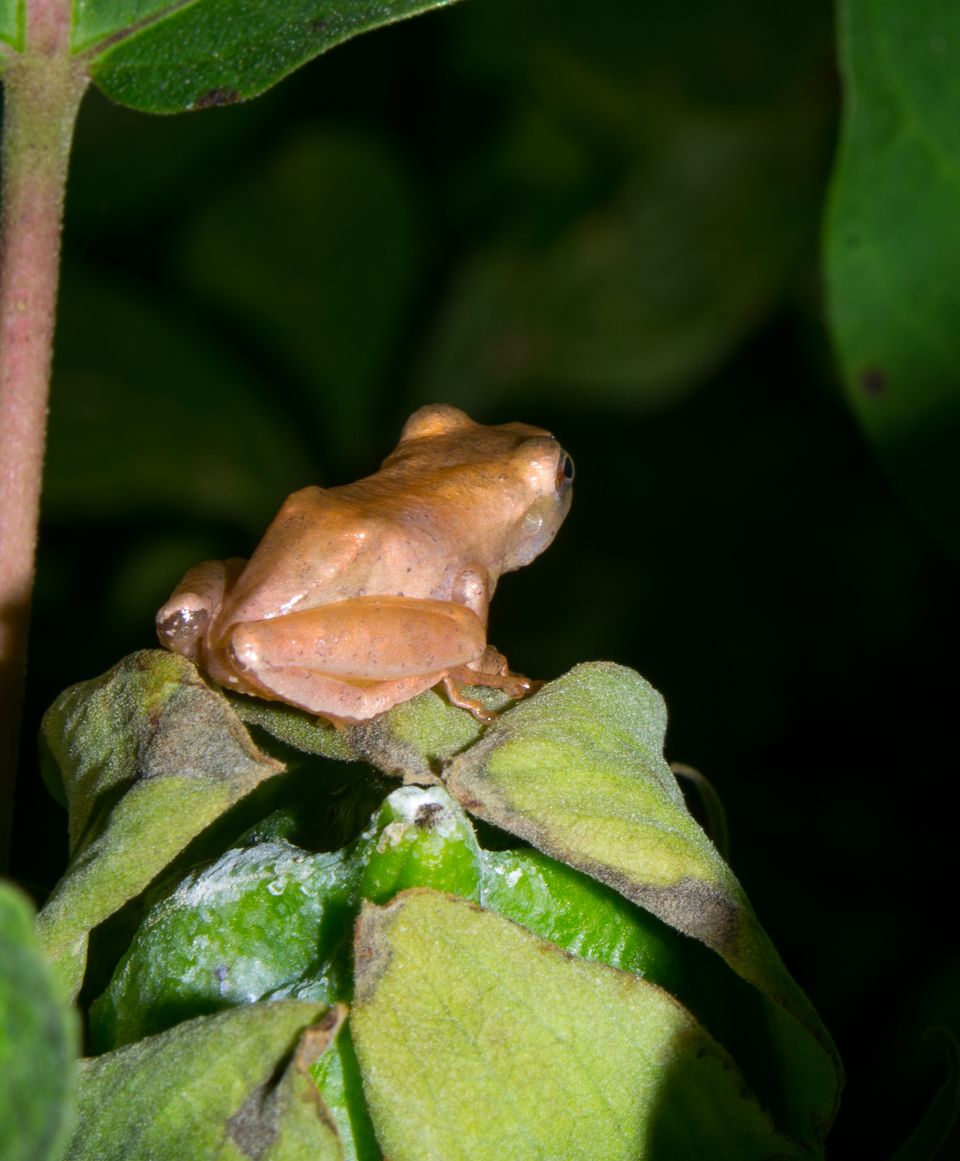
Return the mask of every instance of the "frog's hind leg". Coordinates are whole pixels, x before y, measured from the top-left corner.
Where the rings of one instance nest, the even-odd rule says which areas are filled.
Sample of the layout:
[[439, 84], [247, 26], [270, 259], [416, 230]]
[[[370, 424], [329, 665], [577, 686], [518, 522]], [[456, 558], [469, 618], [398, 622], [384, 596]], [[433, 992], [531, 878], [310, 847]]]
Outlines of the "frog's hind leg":
[[232, 587], [246, 562], [238, 557], [223, 561], [206, 561], [193, 567], [186, 573], [156, 616], [156, 627], [159, 640], [167, 649], [197, 661], [208, 630], [223, 603], [226, 594]]
[[291, 667], [262, 671], [256, 678], [246, 674], [244, 692], [293, 705], [337, 725], [362, 723], [430, 688], [441, 680], [443, 673], [428, 674], [392, 681], [362, 685], [354, 681], [347, 681], [297, 668]]
[[483, 657], [486, 629], [475, 613], [461, 604], [388, 595], [384, 597], [357, 597], [256, 622], [234, 625], [222, 646], [234, 675], [231, 685], [287, 702], [333, 720], [364, 721], [437, 684], [449, 670]]
[[491, 646], [487, 647], [482, 657], [469, 665], [458, 667], [448, 672], [443, 679], [443, 686], [451, 704], [467, 710], [479, 721], [488, 724], [496, 719], [497, 714], [475, 699], [465, 696], [463, 689], [468, 686], [494, 688], [503, 691], [511, 700], [520, 700], [541, 687], [543, 683], [511, 671], [505, 657]]

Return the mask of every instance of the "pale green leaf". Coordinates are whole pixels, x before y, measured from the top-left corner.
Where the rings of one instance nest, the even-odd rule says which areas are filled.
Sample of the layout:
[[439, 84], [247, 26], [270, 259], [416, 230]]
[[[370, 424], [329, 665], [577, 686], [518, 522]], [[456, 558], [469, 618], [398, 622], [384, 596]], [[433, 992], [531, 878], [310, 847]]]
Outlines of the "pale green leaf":
[[249, 1005], [182, 1024], [169, 1031], [80, 1064], [78, 1089], [79, 1107], [78, 1126], [67, 1155], [70, 1161], [215, 1161], [338, 1161], [342, 1156], [334, 1126], [308, 1070], [330, 1045], [345, 1012], [295, 1000]]
[[798, 1157], [803, 1152], [780, 1135], [748, 1089], [734, 1062], [668, 994], [634, 975], [573, 958], [508, 921], [464, 901], [427, 890], [404, 892], [385, 908], [366, 907], [356, 937], [357, 991], [351, 1026], [371, 1113], [383, 1152], [394, 1161], [476, 1161], [481, 1158], [509, 1158], [513, 1161], [672, 1161], [708, 1157], [714, 1161]]
[[579, 666], [503, 716], [479, 742], [451, 763], [447, 786], [467, 810], [524, 839], [546, 853], [597, 878], [681, 932], [702, 941], [761, 992], [769, 1007], [768, 1017], [789, 1100], [779, 1112], [791, 1134], [817, 1147], [836, 1110], [840, 1071], [831, 1041], [805, 996], [790, 977], [755, 916], [739, 883], [688, 811], [662, 751], [667, 718], [662, 699], [636, 672], [606, 662]]
[[140, 652], [127, 657], [104, 676], [69, 688], [44, 716], [43, 731], [45, 746], [60, 770], [70, 808], [71, 863], [37, 920], [42, 942], [68, 994], [74, 996], [83, 978], [88, 932], [140, 892], [202, 830], [258, 784], [284, 768], [257, 749], [221, 694], [209, 688], [186, 658], [158, 650]]

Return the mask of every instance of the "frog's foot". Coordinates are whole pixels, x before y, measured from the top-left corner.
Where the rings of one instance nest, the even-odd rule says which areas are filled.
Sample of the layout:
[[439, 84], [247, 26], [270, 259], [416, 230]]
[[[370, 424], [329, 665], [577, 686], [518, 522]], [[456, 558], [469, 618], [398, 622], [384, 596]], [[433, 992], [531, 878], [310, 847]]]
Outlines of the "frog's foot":
[[156, 626], [159, 640], [163, 646], [194, 661], [198, 661], [205, 637], [228, 592], [245, 565], [245, 561], [237, 557], [224, 561], [206, 561], [190, 569], [181, 580], [168, 600], [156, 614]]
[[487, 646], [483, 656], [471, 666], [460, 666], [448, 672], [442, 683], [448, 698], [453, 705], [467, 710], [481, 722], [488, 724], [496, 720], [497, 714], [476, 700], [465, 696], [462, 691], [466, 686], [477, 686], [498, 689], [505, 693], [511, 700], [519, 700], [540, 688], [543, 683], [510, 671], [506, 658], [491, 646]]

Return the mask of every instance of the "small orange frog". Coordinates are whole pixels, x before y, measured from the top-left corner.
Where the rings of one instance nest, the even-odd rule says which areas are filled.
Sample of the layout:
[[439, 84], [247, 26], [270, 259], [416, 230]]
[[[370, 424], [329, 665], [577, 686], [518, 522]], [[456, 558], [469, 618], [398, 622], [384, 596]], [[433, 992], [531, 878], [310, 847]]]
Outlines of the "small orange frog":
[[533, 683], [509, 671], [505, 658], [486, 644], [488, 608], [500, 574], [526, 565], [549, 545], [570, 508], [574, 463], [549, 432], [522, 423], [482, 426], [451, 405], [427, 405], [413, 414], [404, 427], [399, 444], [376, 473], [353, 484], [327, 489], [306, 487], [288, 497], [250, 560], [208, 561], [191, 568], [156, 616], [161, 644], [194, 660], [215, 681], [232, 690], [292, 704], [338, 724], [362, 722], [441, 682], [452, 702], [488, 722], [495, 715], [461, 693], [464, 686], [485, 684], [522, 698]]

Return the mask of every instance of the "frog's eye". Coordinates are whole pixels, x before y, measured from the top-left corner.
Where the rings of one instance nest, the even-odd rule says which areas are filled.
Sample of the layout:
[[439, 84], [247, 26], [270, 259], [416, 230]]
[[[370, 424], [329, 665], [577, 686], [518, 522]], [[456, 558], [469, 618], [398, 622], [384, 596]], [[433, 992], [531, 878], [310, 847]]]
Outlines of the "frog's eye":
[[558, 491], [562, 493], [572, 484], [575, 474], [574, 464], [572, 458], [565, 452], [561, 452], [557, 467], [556, 480], [556, 486]]

